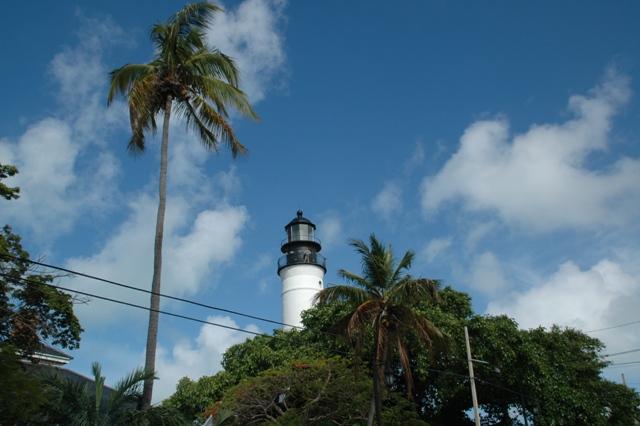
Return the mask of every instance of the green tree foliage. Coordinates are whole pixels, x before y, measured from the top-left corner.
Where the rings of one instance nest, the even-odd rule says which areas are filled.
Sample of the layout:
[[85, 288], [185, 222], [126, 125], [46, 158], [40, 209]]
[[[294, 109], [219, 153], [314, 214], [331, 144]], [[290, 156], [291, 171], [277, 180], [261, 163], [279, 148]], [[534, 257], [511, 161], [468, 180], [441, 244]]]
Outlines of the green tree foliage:
[[8, 200], [19, 198], [19, 194], [20, 190], [18, 187], [10, 187], [3, 183], [2, 180], [15, 175], [19, 172], [16, 167], [12, 165], [6, 165], [0, 164], [0, 196]]
[[[119, 93], [127, 97], [132, 135], [128, 148], [134, 152], [142, 152], [145, 148], [145, 133], [156, 130], [156, 117], [163, 113], [163, 124], [160, 165], [159, 200], [156, 221], [151, 303], [145, 363], [147, 371], [154, 371], [158, 326], [159, 293], [161, 289], [162, 248], [165, 210], [166, 206], [169, 124], [172, 112], [176, 112], [199, 136], [200, 141], [206, 149], [217, 151], [222, 143], [229, 148], [234, 156], [246, 152], [246, 148], [239, 142], [228, 119], [228, 108], [232, 107], [245, 117], [257, 118], [246, 96], [238, 87], [239, 73], [233, 60], [218, 50], [211, 49], [206, 45], [204, 33], [214, 14], [222, 9], [208, 1], [186, 5], [171, 17], [167, 23], [154, 25], [150, 35], [155, 46], [155, 56], [151, 62], [144, 64], [128, 64], [112, 71], [108, 100], [109, 105]], [[144, 404], [148, 406], [152, 399], [153, 381], [147, 380], [144, 387]]]
[[414, 310], [418, 303], [433, 304], [437, 302], [437, 282], [433, 280], [412, 278], [406, 271], [410, 268], [414, 256], [413, 252], [407, 251], [397, 263], [390, 246], [383, 245], [372, 233], [368, 244], [356, 239], [350, 243], [362, 257], [362, 276], [342, 269], [338, 274], [354, 285], [337, 285], [326, 288], [317, 295], [316, 300], [320, 306], [335, 303], [343, 303], [351, 307], [350, 312], [338, 322], [344, 324], [347, 335], [356, 348], [360, 348], [371, 330], [373, 330], [373, 350], [371, 362], [373, 375], [374, 403], [377, 422], [382, 425], [382, 402], [385, 379], [385, 370], [393, 369], [391, 365], [395, 353], [401, 365], [395, 370], [403, 373], [409, 398], [413, 397], [413, 380], [411, 360], [407, 338], [412, 335], [430, 348], [433, 340], [440, 340], [443, 336], [439, 329], [428, 319], [429, 315], [419, 314]]
[[[5, 225], [0, 233], [0, 342], [12, 345], [25, 355], [29, 355], [40, 346], [43, 340], [49, 340], [52, 344], [68, 348], [78, 348], [82, 329], [73, 312], [73, 301], [71, 296], [47, 285], [52, 283], [56, 276], [37, 272], [28, 261], [29, 253], [23, 249], [20, 237], [13, 232], [9, 225]], [[7, 200], [18, 197], [18, 188], [11, 188], [3, 184], [0, 188], [0, 194]], [[14, 166], [0, 165], [0, 179], [14, 175], [17, 171]]]
[[45, 381], [50, 390], [50, 395], [42, 414], [48, 424], [105, 426], [132, 425], [148, 426], [155, 425], [183, 425], [188, 423], [177, 412], [166, 407], [152, 407], [141, 410], [137, 408], [138, 403], [142, 396], [141, 391], [144, 380], [154, 376], [141, 369], [137, 369], [118, 382], [114, 389], [106, 388], [99, 363], [94, 363], [92, 367], [93, 377], [93, 384], [81, 383], [71, 379], [61, 377], [56, 374], [48, 376]]
[[[23, 249], [20, 237], [12, 232], [11, 228], [6, 224], [0, 232], [0, 424], [10, 424], [33, 423], [38, 419], [41, 405], [48, 397], [39, 379], [26, 371], [22, 358], [30, 357], [41, 345], [44, 341], [67, 348], [78, 348], [82, 329], [73, 312], [73, 301], [70, 296], [47, 285], [53, 282], [55, 276], [41, 273], [32, 269], [29, 259], [29, 254]], [[19, 189], [9, 187], [0, 182], [0, 196], [7, 200], [18, 198]], [[0, 180], [17, 173], [17, 169], [9, 165], [0, 165]]]
[[0, 343], [0, 424], [12, 425], [32, 422], [39, 417], [40, 406], [46, 401], [47, 396], [39, 379], [26, 372], [14, 346], [4, 343]]
[[516, 322], [506, 316], [481, 316], [473, 313], [469, 296], [449, 288], [440, 291], [441, 303], [435, 307], [428, 305], [428, 311], [435, 324], [450, 337], [447, 350], [432, 357], [421, 353], [413, 360], [416, 379], [416, 400], [421, 402], [424, 418], [432, 425], [472, 425], [467, 415], [471, 407], [463, 328], [465, 324], [469, 329], [474, 358], [489, 362], [476, 364], [476, 381], [483, 425], [518, 424], [513, 413], [525, 413], [532, 424], [541, 425], [623, 425], [634, 424], [628, 420], [640, 418], [640, 400], [633, 390], [601, 378], [602, 369], [606, 364], [597, 356], [603, 347], [601, 342], [576, 330], [556, 327], [549, 329], [520, 330]]
[[[522, 424], [523, 405], [531, 425], [631, 425], [640, 415], [638, 394], [624, 386], [610, 382], [600, 377], [604, 364], [597, 355], [602, 346], [599, 341], [574, 330], [562, 328], [521, 330], [513, 320], [504, 316], [481, 316], [472, 312], [470, 296], [447, 287], [439, 290], [440, 304], [420, 304], [415, 308], [417, 313], [427, 313], [436, 326], [449, 337], [444, 350], [435, 353], [415, 337], [407, 339], [407, 343], [412, 355], [410, 359], [414, 381], [413, 396], [421, 419], [432, 425], [473, 425], [467, 414], [471, 408], [471, 402], [462, 327], [466, 325], [470, 331], [474, 357], [491, 363], [476, 365], [477, 385], [484, 425]], [[340, 356], [352, 363], [363, 363], [372, 353], [355, 353], [345, 339], [333, 333], [336, 318], [343, 318], [349, 311], [345, 304], [335, 303], [315, 307], [303, 314], [304, 331], [277, 332], [275, 338], [257, 337], [230, 348], [225, 354], [223, 364], [224, 370], [213, 376], [194, 381], [183, 379], [177, 391], [167, 402], [190, 418], [216, 407], [215, 403], [228, 397], [234, 385], [264, 376], [266, 371], [278, 371], [283, 374], [301, 359], [318, 361]], [[408, 391], [399, 359], [393, 359], [390, 371], [394, 373], [387, 399], [382, 405], [382, 417], [385, 424], [397, 424], [399, 417], [391, 417], [388, 410], [395, 404], [410, 404], [410, 400], [400, 397]], [[370, 375], [369, 364], [363, 364], [358, 374]], [[514, 413], [521, 413], [518, 421]]]
[[255, 377], [268, 370], [282, 368], [300, 359], [326, 359], [336, 355], [346, 356], [355, 359], [355, 355], [350, 352], [350, 347], [342, 337], [331, 333], [336, 317], [343, 317], [347, 311], [344, 306], [335, 304], [314, 308], [303, 313], [303, 322], [306, 327], [302, 330], [285, 332], [277, 329], [272, 337], [258, 336], [228, 349], [224, 355], [222, 365], [224, 370], [212, 376], [205, 376], [196, 381], [185, 377], [178, 383], [176, 392], [162, 404], [176, 408], [188, 418], [203, 417], [224, 395], [226, 391], [243, 380]]
[[11, 344], [28, 355], [38, 348], [44, 340], [65, 348], [78, 348], [82, 329], [73, 311], [73, 300], [71, 296], [48, 285], [54, 281], [55, 276], [34, 271], [28, 261], [29, 255], [22, 247], [20, 237], [12, 232], [10, 226], [5, 226], [0, 234], [0, 341]]
[[[220, 406], [234, 412], [233, 424], [243, 424], [254, 425], [266, 423], [273, 423], [283, 425], [360, 425], [366, 423], [370, 404], [371, 381], [363, 368], [353, 368], [347, 361], [338, 358], [320, 360], [296, 361], [281, 367], [268, 370], [253, 378], [244, 381], [227, 392]], [[391, 394], [385, 404], [382, 416], [391, 419], [402, 419], [403, 425], [419, 425], [426, 424], [417, 418], [415, 407], [408, 401], [400, 396]]]
[[227, 390], [237, 383], [227, 371], [222, 371], [212, 376], [203, 376], [195, 382], [187, 377], [182, 378], [177, 384], [175, 393], [169, 398], [163, 402], [163, 406], [175, 409], [181, 413], [185, 418], [190, 419], [200, 418], [202, 420], [209, 415], [217, 401], [221, 400]]

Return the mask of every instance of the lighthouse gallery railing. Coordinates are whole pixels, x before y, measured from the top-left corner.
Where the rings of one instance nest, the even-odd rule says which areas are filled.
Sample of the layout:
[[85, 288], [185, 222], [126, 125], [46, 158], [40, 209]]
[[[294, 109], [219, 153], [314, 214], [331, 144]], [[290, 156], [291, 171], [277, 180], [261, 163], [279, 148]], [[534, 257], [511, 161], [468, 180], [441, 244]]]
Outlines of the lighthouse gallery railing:
[[280, 257], [278, 261], [278, 271], [285, 267], [293, 265], [304, 264], [311, 264], [319, 266], [326, 270], [326, 261], [325, 257], [317, 253], [310, 252], [312, 253], [291, 252], [293, 253], [288, 253]]

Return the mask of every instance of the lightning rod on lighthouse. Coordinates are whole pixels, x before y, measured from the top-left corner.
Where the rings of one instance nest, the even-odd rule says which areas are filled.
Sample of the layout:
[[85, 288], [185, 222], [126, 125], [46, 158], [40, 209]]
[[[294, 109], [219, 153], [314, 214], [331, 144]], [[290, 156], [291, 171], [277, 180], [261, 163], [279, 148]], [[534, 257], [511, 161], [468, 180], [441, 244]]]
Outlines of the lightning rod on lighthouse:
[[314, 296], [323, 289], [324, 277], [326, 270], [326, 259], [320, 254], [321, 246], [320, 242], [315, 236], [316, 225], [303, 216], [302, 210], [298, 210], [296, 217], [285, 226], [287, 238], [282, 241], [281, 250], [283, 254], [278, 261], [278, 274], [282, 283], [282, 323], [287, 324], [283, 329], [288, 330], [293, 326], [302, 327], [301, 316], [302, 312], [312, 307]]

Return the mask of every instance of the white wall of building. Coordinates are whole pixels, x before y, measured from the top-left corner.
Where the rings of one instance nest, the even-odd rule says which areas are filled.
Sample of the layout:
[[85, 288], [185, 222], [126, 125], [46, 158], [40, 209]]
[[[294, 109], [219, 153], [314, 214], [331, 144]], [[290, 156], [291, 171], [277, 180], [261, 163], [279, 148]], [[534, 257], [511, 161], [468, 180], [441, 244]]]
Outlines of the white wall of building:
[[[299, 265], [294, 265], [283, 268], [279, 273], [282, 283], [282, 301], [283, 323], [295, 326], [302, 326], [301, 319], [301, 313], [313, 306], [313, 298], [319, 291], [323, 289], [324, 279], [324, 269], [318, 266], [307, 264], [301, 264]], [[285, 331], [291, 329], [291, 327], [284, 327]]]

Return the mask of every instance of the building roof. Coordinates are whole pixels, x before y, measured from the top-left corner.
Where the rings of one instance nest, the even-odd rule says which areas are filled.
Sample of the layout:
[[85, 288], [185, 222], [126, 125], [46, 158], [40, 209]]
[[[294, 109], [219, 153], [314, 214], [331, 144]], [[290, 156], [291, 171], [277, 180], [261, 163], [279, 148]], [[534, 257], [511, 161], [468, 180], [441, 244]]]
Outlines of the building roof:
[[63, 358], [64, 358], [70, 361], [74, 358], [63, 352], [48, 345], [44, 344], [42, 344], [40, 348], [35, 352], [37, 353], [52, 356]]
[[303, 212], [302, 210], [298, 210], [296, 214], [296, 217], [288, 223], [285, 227], [285, 229], [286, 229], [296, 224], [302, 224], [300, 223], [311, 225], [315, 230], [316, 226], [311, 221], [303, 216]]

